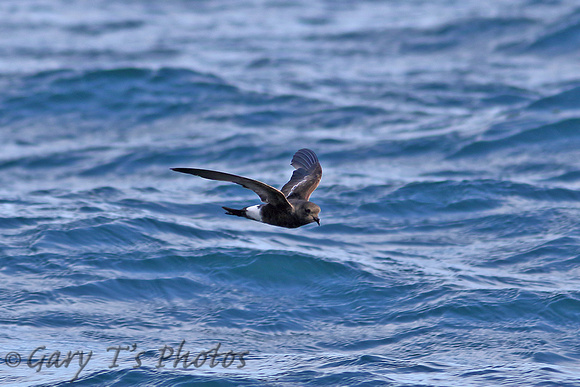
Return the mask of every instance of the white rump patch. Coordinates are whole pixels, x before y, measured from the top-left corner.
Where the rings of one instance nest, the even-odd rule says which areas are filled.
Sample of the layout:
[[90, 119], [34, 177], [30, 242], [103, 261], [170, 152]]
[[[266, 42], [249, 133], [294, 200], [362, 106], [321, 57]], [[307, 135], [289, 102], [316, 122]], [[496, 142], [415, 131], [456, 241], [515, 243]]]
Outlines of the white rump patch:
[[263, 205], [255, 205], [246, 208], [246, 215], [250, 218], [261, 222], [262, 220], [262, 218], [260, 214], [260, 207]]

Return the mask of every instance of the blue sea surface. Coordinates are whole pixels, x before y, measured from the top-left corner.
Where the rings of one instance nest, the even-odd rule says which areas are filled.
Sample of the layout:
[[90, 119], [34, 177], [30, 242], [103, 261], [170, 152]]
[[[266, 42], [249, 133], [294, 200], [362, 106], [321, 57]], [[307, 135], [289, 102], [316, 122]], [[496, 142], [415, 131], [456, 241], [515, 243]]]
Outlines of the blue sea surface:
[[[306, 1], [265, 0], [211, 1], [2, 0], [0, 10], [0, 385], [14, 386], [80, 385], [85, 386], [262, 386], [580, 386], [580, 5], [576, 0]], [[256, 194], [239, 186], [171, 172], [170, 167], [208, 168], [244, 175], [280, 187], [292, 176], [291, 157], [300, 147], [315, 150], [324, 170], [321, 183], [310, 199], [322, 207], [321, 223], [290, 230], [225, 215], [221, 205], [237, 208], [260, 203]]]

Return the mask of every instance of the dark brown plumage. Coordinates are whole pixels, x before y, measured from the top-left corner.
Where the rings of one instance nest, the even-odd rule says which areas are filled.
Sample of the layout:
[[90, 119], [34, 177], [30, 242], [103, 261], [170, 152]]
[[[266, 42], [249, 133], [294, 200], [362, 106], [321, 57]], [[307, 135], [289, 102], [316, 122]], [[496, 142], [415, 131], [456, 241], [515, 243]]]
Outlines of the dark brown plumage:
[[294, 156], [290, 164], [296, 168], [291, 178], [280, 190], [259, 181], [236, 175], [211, 170], [187, 168], [171, 168], [175, 171], [194, 175], [213, 180], [233, 182], [255, 192], [265, 204], [247, 207], [238, 210], [227, 207], [223, 207], [229, 215], [239, 216], [282, 227], [294, 228], [314, 222], [320, 224], [319, 218], [320, 208], [315, 204], [309, 201], [310, 196], [317, 187], [322, 177], [322, 169], [315, 153], [308, 149], [299, 149]]

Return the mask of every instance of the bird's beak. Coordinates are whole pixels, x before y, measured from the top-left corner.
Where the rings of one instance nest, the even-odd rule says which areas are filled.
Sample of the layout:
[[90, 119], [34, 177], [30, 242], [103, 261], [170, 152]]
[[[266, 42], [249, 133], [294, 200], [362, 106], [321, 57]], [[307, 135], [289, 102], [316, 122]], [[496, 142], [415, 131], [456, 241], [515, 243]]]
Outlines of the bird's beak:
[[320, 219], [317, 217], [313, 217], [314, 221], [320, 226]]

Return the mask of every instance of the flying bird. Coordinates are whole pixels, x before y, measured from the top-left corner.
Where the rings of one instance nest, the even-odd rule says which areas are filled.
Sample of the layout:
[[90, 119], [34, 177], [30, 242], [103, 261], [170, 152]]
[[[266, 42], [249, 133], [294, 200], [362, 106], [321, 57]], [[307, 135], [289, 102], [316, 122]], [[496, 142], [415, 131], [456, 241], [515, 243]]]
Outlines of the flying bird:
[[279, 190], [262, 182], [241, 176], [212, 170], [188, 168], [171, 168], [173, 171], [195, 175], [206, 179], [233, 182], [253, 191], [258, 195], [263, 203], [238, 209], [222, 207], [228, 215], [234, 215], [281, 227], [296, 228], [314, 222], [320, 225], [319, 214], [321, 210], [319, 206], [309, 200], [311, 194], [318, 186], [322, 176], [322, 168], [316, 155], [311, 149], [300, 149], [293, 156], [291, 164], [295, 169], [289, 181]]

